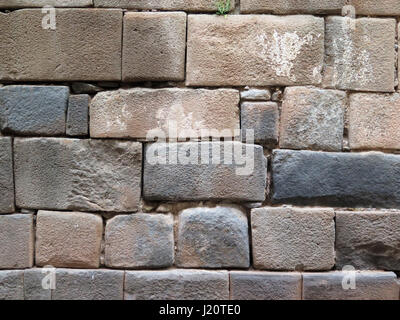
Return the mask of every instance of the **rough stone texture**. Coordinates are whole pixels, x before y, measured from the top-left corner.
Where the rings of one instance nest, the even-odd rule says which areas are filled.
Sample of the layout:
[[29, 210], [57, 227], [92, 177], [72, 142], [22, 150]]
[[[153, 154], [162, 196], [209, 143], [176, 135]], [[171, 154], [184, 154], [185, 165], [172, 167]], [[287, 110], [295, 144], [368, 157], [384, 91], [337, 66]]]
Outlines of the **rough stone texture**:
[[[155, 129], [162, 130], [166, 138], [176, 138], [180, 136], [191, 138], [201, 137], [201, 130], [220, 130], [223, 137], [234, 137], [234, 130], [240, 128], [239, 121], [239, 91], [230, 89], [212, 90], [197, 89], [150, 89], [136, 88], [132, 89], [98, 93], [93, 99], [90, 108], [90, 129], [91, 137], [103, 138], [108, 137], [119, 137], [146, 138], [150, 131]], [[230, 129], [227, 133], [221, 131], [225, 129]]]
[[280, 147], [291, 149], [311, 149], [316, 150], [339, 151], [342, 149], [344, 123], [344, 116], [346, 101], [346, 92], [330, 90], [323, 90], [315, 88], [299, 87], [293, 88], [286, 88], [282, 105], [280, 135]]
[[190, 268], [248, 268], [250, 264], [249, 249], [248, 223], [246, 214], [237, 208], [231, 207], [217, 207], [215, 208], [197, 208], [187, 209], [181, 212], [179, 216], [176, 265], [179, 267]]
[[350, 212], [336, 212], [336, 264], [340, 269], [347, 265], [351, 265], [358, 269], [383, 270], [400, 271], [400, 212], [370, 211], [356, 212], [352, 211]]
[[131, 272], [127, 271], [125, 275], [125, 299], [128, 300], [229, 300], [229, 274], [225, 271], [180, 270], [170, 270], [168, 271], [137, 271]]
[[66, 130], [67, 135], [72, 136], [84, 136], [88, 135], [89, 110], [89, 106], [90, 96], [85, 94], [81, 95], [74, 95], [70, 96], [69, 100], [68, 109], [67, 119]]
[[258, 89], [252, 88], [241, 92], [240, 95], [242, 100], [251, 101], [267, 101], [271, 99], [271, 91], [268, 89]]
[[386, 0], [382, 1], [370, 0], [351, 0], [351, 4], [356, 8], [356, 14], [363, 15], [389, 16], [396, 16], [400, 15], [400, 2], [397, 0]]
[[324, 76], [324, 83], [325, 87], [352, 90], [386, 92], [394, 92], [395, 56], [395, 29], [396, 21], [393, 19], [382, 19], [366, 18], [354, 19], [346, 17], [328, 17], [326, 20], [326, 66]]
[[14, 185], [12, 151], [12, 139], [8, 137], [0, 137], [0, 195], [1, 193], [0, 202], [0, 213], [11, 213], [15, 211], [14, 204]]
[[[50, 269], [46, 270], [47, 269], [28, 269], [30, 270], [25, 270], [24, 275], [24, 300], [51, 300], [51, 289], [44, 289], [43, 284], [50, 285], [49, 280], [50, 282], [51, 276], [49, 273]], [[45, 281], [48, 279], [49, 281]]]
[[173, 266], [174, 258], [174, 240], [173, 219], [172, 215], [154, 214], [142, 213], [144, 214], [135, 214], [118, 216], [108, 221], [105, 234], [105, 266], [113, 268], [160, 268]]
[[66, 115], [69, 92], [69, 88], [64, 86], [7, 86], [0, 89], [0, 130], [4, 133], [10, 133], [16, 135], [25, 135], [56, 136], [65, 134], [66, 119]]
[[400, 156], [375, 152], [367, 153], [331, 153], [304, 151], [274, 150], [273, 155], [272, 166], [273, 184], [274, 192], [272, 197], [273, 203], [287, 203], [303, 205], [317, 205], [347, 207], [376, 207], [393, 208], [400, 207], [400, 195], [397, 191], [400, 187]]
[[24, 300], [24, 271], [18, 270], [14, 270], [12, 271], [0, 271], [0, 300]]
[[240, 144], [239, 142], [203, 142], [199, 143], [189, 142], [185, 143], [156, 143], [147, 145], [145, 149], [144, 180], [143, 193], [146, 200], [186, 201], [209, 200], [223, 200], [257, 202], [262, 202], [265, 198], [267, 161], [263, 154], [262, 146]]
[[87, 7], [92, 5], [92, 0], [3, 0], [0, 4], [0, 8], [17, 8], [42, 7], [46, 6], [59, 7]]
[[400, 126], [400, 94], [374, 94], [358, 93], [350, 95], [350, 105], [348, 114], [349, 118], [349, 144], [351, 149], [390, 149], [400, 149], [400, 132], [398, 129]]
[[123, 298], [124, 271], [108, 270], [80, 270], [58, 269], [56, 275], [56, 288], [53, 292], [52, 297], [53, 300], [122, 300]]
[[61, 212], [39, 211], [37, 216], [36, 229], [36, 265], [41, 266], [51, 265], [55, 267], [90, 268], [98, 268], [100, 261], [101, 242], [103, 231], [103, 225], [101, 216], [87, 213], [69, 212]]
[[253, 209], [251, 214], [253, 255], [254, 267], [258, 269], [277, 270], [328, 270], [334, 267], [335, 261], [335, 234], [334, 213], [333, 209], [313, 208], [305, 208], [307, 209], [285, 207], [281, 208], [264, 207], [264, 208]]
[[157, 81], [168, 81], [166, 80], [180, 81], [184, 80], [186, 35], [186, 14], [181, 12], [166, 13], [144, 12], [129, 12], [124, 15], [124, 29], [122, 67], [122, 80], [127, 82], [130, 81], [144, 81], [148, 80]]
[[300, 273], [265, 272], [252, 272], [248, 271], [244, 272], [238, 271], [232, 271], [230, 274], [230, 298], [233, 300], [301, 300], [302, 296], [302, 277]]
[[[399, 290], [396, 283], [396, 275], [391, 272], [368, 271], [362, 272], [340, 272], [339, 271], [326, 273], [303, 273], [303, 299], [308, 300], [399, 300]], [[356, 289], [352, 289], [344, 290], [342, 283], [350, 284], [349, 279], [355, 276]]]
[[27, 214], [16, 214], [12, 215], [0, 216], [0, 269], [20, 269], [32, 267], [33, 263], [34, 238], [33, 223], [33, 215]]
[[262, 13], [285, 14], [314, 13], [312, 14], [337, 14], [341, 13], [343, 6], [347, 4], [348, 0], [309, 0], [305, 1], [293, 0], [282, 0], [278, 1], [274, 0], [241, 0], [240, 7], [241, 13]]
[[42, 29], [42, 21], [45, 16], [40, 9], [16, 10], [7, 14], [0, 14], [0, 42], [3, 46], [0, 52], [0, 80], [27, 81], [49, 81], [110, 80], [121, 80], [121, 57], [122, 11], [118, 9], [109, 10], [101, 9], [96, 10], [78, 9], [56, 9], [56, 30]]
[[245, 131], [242, 132], [242, 139], [244, 139], [246, 134], [246, 130], [254, 130], [254, 142], [265, 145], [276, 145], [278, 141], [279, 129], [279, 112], [277, 103], [273, 102], [244, 102], [241, 106], [241, 129]]
[[310, 16], [289, 16], [283, 17], [259, 15], [229, 15], [225, 17], [206, 15], [189, 15], [188, 22], [187, 84], [193, 86], [203, 85], [210, 86], [232, 85], [230, 86], [252, 85], [256, 86], [273, 85], [320, 84], [324, 50], [324, 19]]
[[37, 209], [92, 211], [131, 212], [137, 210], [141, 189], [141, 157], [142, 151], [140, 143], [127, 141], [111, 141], [45, 138], [33, 138], [31, 139], [15, 139], [14, 146], [16, 191], [17, 205], [22, 208]]

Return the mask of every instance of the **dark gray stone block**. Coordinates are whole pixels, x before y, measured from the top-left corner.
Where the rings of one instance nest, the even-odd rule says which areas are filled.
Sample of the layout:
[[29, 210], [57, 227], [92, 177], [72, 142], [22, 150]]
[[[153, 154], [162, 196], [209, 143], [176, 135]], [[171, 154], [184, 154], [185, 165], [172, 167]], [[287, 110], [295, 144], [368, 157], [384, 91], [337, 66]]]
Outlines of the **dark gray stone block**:
[[66, 133], [69, 136], [84, 136], [88, 135], [89, 108], [89, 103], [90, 99], [89, 95], [84, 94], [82, 95], [71, 95], [69, 99], [67, 118]]
[[13, 171], [12, 148], [12, 139], [8, 137], [0, 137], [0, 213], [12, 213], [15, 211], [14, 204], [14, 182]]

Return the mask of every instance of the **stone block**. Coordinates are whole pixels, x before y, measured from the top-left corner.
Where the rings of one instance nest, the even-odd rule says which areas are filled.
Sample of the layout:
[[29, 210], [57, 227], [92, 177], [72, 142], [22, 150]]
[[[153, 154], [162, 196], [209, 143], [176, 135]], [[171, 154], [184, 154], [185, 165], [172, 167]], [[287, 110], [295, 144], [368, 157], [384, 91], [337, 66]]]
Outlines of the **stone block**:
[[84, 136], [88, 135], [89, 111], [89, 106], [90, 96], [86, 94], [80, 95], [72, 95], [69, 99], [68, 110], [66, 128], [66, 132], [68, 136]]
[[9, 137], [0, 137], [0, 195], [1, 193], [0, 202], [0, 213], [10, 213], [14, 212], [15, 208], [14, 203], [14, 184], [13, 167], [12, 144], [12, 139]]

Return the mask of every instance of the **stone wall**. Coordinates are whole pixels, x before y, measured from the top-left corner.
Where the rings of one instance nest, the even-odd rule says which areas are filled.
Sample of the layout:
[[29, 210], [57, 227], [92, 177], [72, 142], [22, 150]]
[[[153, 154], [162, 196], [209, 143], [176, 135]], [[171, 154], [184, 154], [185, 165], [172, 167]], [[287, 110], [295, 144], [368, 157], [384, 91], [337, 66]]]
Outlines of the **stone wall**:
[[399, 299], [400, 249], [400, 98], [398, 91], [398, 40], [400, 8], [399, 0], [308, 0], [250, 0], [232, 1], [225, 14], [217, 15], [216, 0], [42, 0], [3, 0], [0, 4], [0, 286], [0, 299], [212, 299]]

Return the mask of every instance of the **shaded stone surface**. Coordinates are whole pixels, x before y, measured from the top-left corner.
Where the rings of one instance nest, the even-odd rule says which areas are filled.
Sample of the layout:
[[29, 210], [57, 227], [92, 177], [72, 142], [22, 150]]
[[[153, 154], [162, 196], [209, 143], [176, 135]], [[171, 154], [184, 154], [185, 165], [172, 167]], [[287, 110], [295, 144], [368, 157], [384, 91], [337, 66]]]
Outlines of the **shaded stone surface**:
[[271, 91], [268, 89], [262, 89], [250, 88], [250, 89], [243, 91], [240, 93], [241, 97], [242, 100], [251, 101], [266, 101], [271, 99]]
[[278, 1], [274, 0], [241, 0], [240, 7], [240, 11], [243, 13], [262, 13], [285, 14], [314, 13], [312, 14], [340, 14], [343, 6], [347, 4], [348, 0], [309, 0], [305, 1], [293, 0], [282, 0]]
[[72, 136], [84, 136], [88, 135], [89, 110], [89, 106], [90, 96], [86, 94], [80, 95], [71, 95], [69, 99], [67, 119], [66, 127], [66, 131], [67, 135]]
[[0, 8], [12, 8], [41, 7], [47, 6], [58, 7], [87, 7], [92, 5], [92, 0], [3, 0], [0, 4]]
[[179, 216], [177, 247], [177, 266], [187, 268], [248, 268], [250, 264], [249, 251], [248, 223], [246, 214], [238, 208], [230, 207], [218, 207], [214, 208], [193, 208], [182, 211]]
[[4, 271], [0, 271], [0, 300], [24, 300], [24, 270], [14, 270], [10, 271], [6, 270]]
[[128, 300], [229, 300], [229, 274], [225, 271], [180, 270], [169, 270], [167, 271], [127, 271], [125, 275], [125, 299]]
[[1, 193], [0, 202], [0, 213], [11, 213], [15, 211], [14, 204], [14, 185], [13, 168], [12, 145], [12, 139], [8, 137], [0, 137], [0, 195]]
[[[24, 300], [51, 300], [51, 288], [50, 284], [51, 279], [50, 270], [54, 271], [50, 269], [38, 269], [29, 269], [24, 271]], [[44, 289], [42, 284], [48, 285], [50, 289]]]

